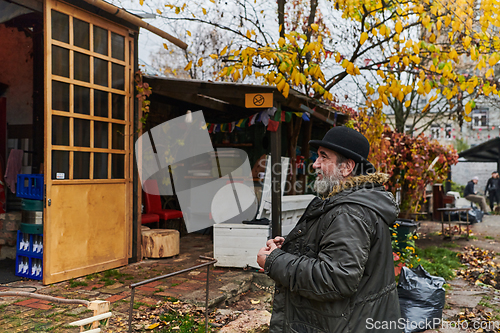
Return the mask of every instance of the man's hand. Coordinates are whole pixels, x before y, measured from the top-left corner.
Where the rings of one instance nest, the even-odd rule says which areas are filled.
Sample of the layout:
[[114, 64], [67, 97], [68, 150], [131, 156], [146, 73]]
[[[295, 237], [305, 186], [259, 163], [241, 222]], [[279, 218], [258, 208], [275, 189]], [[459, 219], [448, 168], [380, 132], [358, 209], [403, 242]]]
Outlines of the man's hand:
[[[264, 270], [265, 263], [267, 258], [272, 251], [278, 248], [274, 242], [270, 242], [269, 246], [262, 247], [259, 251], [257, 255], [257, 262], [258, 264], [261, 268], [260, 272], [263, 272]], [[269, 242], [270, 241], [266, 242], [269, 243]]]
[[273, 239], [269, 240], [266, 242], [266, 246], [268, 246], [268, 247], [273, 243], [278, 247], [276, 248], [281, 248], [283, 243], [285, 239], [283, 237], [279, 236], [278, 236]]

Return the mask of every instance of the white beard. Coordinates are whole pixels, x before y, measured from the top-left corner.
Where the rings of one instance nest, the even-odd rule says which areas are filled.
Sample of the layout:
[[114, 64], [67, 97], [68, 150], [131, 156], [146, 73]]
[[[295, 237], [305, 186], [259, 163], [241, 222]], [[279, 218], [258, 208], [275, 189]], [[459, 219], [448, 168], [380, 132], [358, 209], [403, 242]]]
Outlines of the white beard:
[[317, 178], [314, 184], [314, 189], [319, 195], [324, 196], [328, 196], [332, 191], [334, 187], [340, 184], [343, 179], [343, 176], [341, 172], [340, 168], [337, 167], [331, 175], [327, 176], [320, 170], [317, 173], [317, 175], [322, 173], [323, 177], [321, 180]]

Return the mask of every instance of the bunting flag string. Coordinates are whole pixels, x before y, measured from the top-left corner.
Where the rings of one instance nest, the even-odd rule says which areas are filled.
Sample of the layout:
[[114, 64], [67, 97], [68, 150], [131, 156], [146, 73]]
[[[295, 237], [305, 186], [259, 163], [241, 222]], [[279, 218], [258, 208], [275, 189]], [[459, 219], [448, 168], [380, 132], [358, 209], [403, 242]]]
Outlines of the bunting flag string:
[[236, 129], [240, 130], [242, 128], [249, 127], [257, 123], [261, 123], [271, 131], [276, 131], [279, 125], [279, 121], [284, 122], [290, 122], [293, 114], [294, 115], [301, 118], [305, 121], [310, 121], [310, 115], [306, 112], [288, 112], [279, 110], [274, 107], [254, 114], [246, 118], [244, 118], [228, 123], [205, 123], [209, 133], [226, 132], [232, 132]]

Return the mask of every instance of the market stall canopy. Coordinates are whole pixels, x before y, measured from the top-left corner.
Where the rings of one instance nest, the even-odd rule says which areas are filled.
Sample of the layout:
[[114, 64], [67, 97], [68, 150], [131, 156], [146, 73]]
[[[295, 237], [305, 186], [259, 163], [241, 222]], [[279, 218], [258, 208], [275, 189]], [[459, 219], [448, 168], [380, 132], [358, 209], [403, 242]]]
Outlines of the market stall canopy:
[[496, 138], [492, 139], [459, 153], [459, 157], [465, 159], [465, 162], [497, 162], [497, 170], [500, 166], [500, 137]]
[[212, 111], [206, 116], [207, 122], [231, 122], [253, 114], [260, 109], [245, 107], [245, 94], [260, 94], [273, 93], [274, 102], [279, 102], [283, 111], [300, 112], [308, 112], [313, 116], [331, 125], [339, 125], [345, 123], [348, 118], [344, 113], [299, 92], [291, 89], [287, 99], [273, 86], [254, 85], [229, 82], [216, 82], [149, 76], [144, 76], [143, 80], [149, 84], [152, 88], [153, 95], [161, 95], [169, 99], [192, 105], [194, 111], [197, 107]]

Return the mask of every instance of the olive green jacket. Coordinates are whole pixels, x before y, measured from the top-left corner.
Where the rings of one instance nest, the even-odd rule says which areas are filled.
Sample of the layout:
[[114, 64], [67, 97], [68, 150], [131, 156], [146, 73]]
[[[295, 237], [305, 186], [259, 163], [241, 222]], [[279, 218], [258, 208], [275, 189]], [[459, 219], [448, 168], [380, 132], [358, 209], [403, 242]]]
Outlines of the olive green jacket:
[[[273, 251], [266, 260], [265, 271], [276, 283], [271, 323], [270, 333], [293, 332], [305, 333], [336, 332], [401, 332], [398, 322], [400, 318], [400, 309], [395, 280], [390, 228], [398, 214], [398, 209], [392, 194], [384, 189], [383, 183], [388, 179], [386, 175], [377, 173], [350, 178], [332, 192], [327, 199], [315, 198], [310, 204], [296, 226], [286, 238], [281, 248]], [[395, 327], [393, 331], [386, 327]]]

